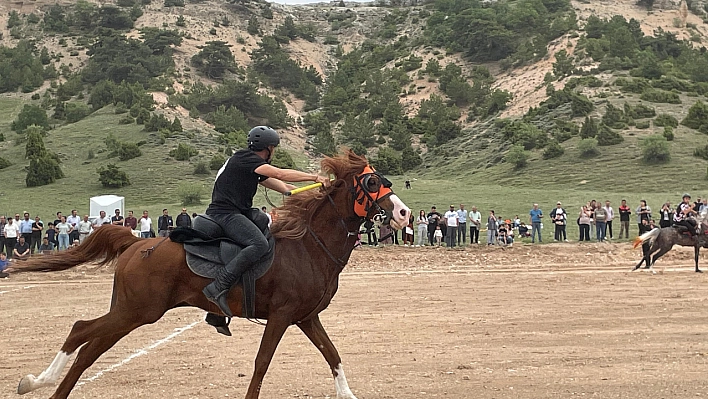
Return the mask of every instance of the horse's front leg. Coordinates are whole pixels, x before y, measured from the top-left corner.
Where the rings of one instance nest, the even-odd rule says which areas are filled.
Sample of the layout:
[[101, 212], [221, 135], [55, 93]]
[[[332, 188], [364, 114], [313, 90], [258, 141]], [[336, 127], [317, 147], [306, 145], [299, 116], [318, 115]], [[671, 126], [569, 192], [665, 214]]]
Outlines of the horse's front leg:
[[333, 344], [329, 338], [320, 321], [317, 315], [309, 320], [298, 323], [297, 325], [310, 340], [320, 351], [329, 365], [332, 371], [335, 383], [335, 387], [337, 392], [337, 399], [357, 399], [351, 391], [349, 387], [342, 367], [341, 358]]
[[261, 343], [255, 361], [255, 370], [247, 391], [246, 399], [258, 399], [263, 379], [268, 369], [275, 351], [290, 323], [280, 318], [274, 317], [268, 319], [262, 338]]

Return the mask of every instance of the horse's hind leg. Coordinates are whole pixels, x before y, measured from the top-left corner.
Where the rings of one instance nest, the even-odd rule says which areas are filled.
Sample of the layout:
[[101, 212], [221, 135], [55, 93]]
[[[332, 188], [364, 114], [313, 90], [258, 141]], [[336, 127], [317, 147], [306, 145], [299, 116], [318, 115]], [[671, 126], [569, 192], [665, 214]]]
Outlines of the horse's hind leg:
[[695, 248], [695, 272], [700, 273], [702, 273], [698, 266], [700, 246], [696, 245]]
[[297, 325], [310, 340], [320, 351], [331, 368], [335, 382], [335, 386], [337, 393], [337, 399], [357, 399], [349, 388], [343, 369], [340, 357], [333, 343], [332, 343], [320, 321], [318, 316], [312, 317], [312, 319], [298, 323]]

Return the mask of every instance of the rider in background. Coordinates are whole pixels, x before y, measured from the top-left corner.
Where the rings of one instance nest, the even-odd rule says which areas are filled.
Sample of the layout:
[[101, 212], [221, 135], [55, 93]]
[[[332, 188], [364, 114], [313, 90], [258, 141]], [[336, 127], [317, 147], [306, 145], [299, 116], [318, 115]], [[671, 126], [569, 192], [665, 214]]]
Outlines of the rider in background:
[[274, 152], [280, 141], [278, 133], [270, 127], [256, 126], [247, 134], [248, 149], [237, 151], [229, 158], [217, 173], [211, 201], [206, 213], [224, 228], [224, 235], [243, 247], [239, 254], [220, 270], [215, 280], [204, 288], [203, 292], [208, 299], [217, 305], [226, 316], [233, 317], [227, 301], [227, 293], [246, 270], [266, 254], [269, 248], [268, 242], [259, 228], [244, 214], [249, 214], [259, 184], [284, 194], [295, 187], [283, 181], [296, 182], [312, 181], [321, 183], [327, 188], [330, 184], [329, 178], [314, 174], [279, 168], [270, 165]]
[[693, 209], [693, 205], [690, 203], [691, 198], [690, 194], [686, 193], [682, 196], [682, 201], [677, 207], [674, 216], [674, 224], [680, 226], [686, 227], [691, 235], [695, 233], [699, 233], [695, 219], [689, 217], [693, 214], [696, 215], [696, 211]]

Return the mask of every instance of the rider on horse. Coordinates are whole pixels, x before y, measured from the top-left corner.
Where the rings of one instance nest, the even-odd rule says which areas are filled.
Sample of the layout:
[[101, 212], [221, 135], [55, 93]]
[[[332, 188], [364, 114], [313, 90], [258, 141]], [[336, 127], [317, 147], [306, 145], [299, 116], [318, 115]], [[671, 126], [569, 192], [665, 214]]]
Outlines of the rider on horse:
[[312, 181], [321, 183], [326, 187], [330, 185], [329, 178], [315, 174], [279, 168], [270, 165], [275, 148], [280, 144], [279, 134], [273, 129], [265, 126], [256, 126], [247, 134], [248, 149], [240, 150], [234, 153], [218, 171], [214, 185], [212, 201], [205, 213], [220, 224], [226, 237], [243, 246], [239, 254], [220, 270], [215, 280], [203, 289], [203, 293], [209, 300], [217, 305], [226, 316], [233, 317], [227, 301], [227, 294], [233, 284], [237, 283], [244, 272], [267, 253], [269, 246], [265, 237], [258, 227], [246, 215], [250, 210], [259, 184], [265, 187], [284, 193], [296, 187], [283, 181], [298, 182]]
[[695, 219], [690, 217], [693, 213], [694, 216], [696, 213], [691, 203], [691, 198], [690, 194], [686, 193], [682, 196], [682, 201], [677, 207], [674, 216], [674, 225], [684, 227], [688, 230], [689, 234], [692, 235], [700, 233], [697, 229], [697, 223]]

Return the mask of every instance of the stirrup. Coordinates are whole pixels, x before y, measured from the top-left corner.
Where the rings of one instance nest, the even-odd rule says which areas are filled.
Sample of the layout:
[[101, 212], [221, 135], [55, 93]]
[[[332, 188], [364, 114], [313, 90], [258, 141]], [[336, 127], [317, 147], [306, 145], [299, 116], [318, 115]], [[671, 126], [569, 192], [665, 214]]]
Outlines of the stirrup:
[[233, 336], [229, 328], [229, 325], [232, 319], [212, 313], [208, 313], [205, 320], [208, 324], [214, 327], [218, 333], [228, 336]]
[[216, 294], [212, 293], [210, 287], [214, 285], [214, 281], [203, 289], [203, 293], [208, 300], [218, 306], [218, 307], [226, 317], [232, 318], [233, 314], [229, 307], [227, 298], [230, 288], [217, 293]]

